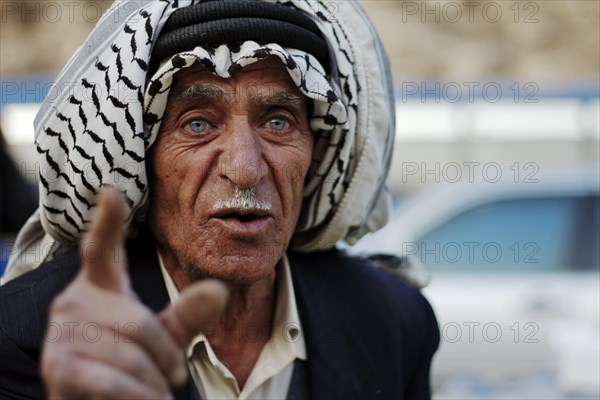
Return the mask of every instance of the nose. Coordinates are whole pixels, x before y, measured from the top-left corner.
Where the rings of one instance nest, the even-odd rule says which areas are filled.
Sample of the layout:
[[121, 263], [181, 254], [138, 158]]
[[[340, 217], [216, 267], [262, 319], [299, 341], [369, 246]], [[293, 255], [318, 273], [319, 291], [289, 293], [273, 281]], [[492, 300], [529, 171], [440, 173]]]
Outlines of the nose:
[[262, 148], [258, 134], [247, 121], [247, 119], [242, 117], [237, 119], [231, 126], [228, 133], [225, 136], [226, 140], [223, 144], [223, 150], [220, 161], [221, 164], [220, 171], [221, 176], [229, 180], [238, 188], [243, 189], [254, 187], [260, 182], [267, 173], [267, 166], [263, 157]]

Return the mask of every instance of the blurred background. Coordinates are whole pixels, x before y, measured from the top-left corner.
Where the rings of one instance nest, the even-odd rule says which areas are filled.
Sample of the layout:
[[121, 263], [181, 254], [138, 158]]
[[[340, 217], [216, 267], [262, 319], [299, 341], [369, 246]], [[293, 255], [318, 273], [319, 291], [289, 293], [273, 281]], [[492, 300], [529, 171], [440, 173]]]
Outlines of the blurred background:
[[[433, 366], [434, 398], [441, 399], [596, 399], [600, 398], [600, 2], [595, 0], [511, 1], [392, 1], [369, 0], [360, 1], [378, 29], [390, 55], [397, 93], [397, 141], [388, 185], [394, 196], [394, 214], [387, 228], [358, 242], [352, 252], [378, 252], [406, 257], [431, 280], [424, 292], [437, 312], [442, 338]], [[36, 203], [37, 160], [33, 143], [32, 121], [41, 101], [54, 89], [52, 81], [112, 1], [30, 1], [0, 1], [0, 126], [2, 133], [0, 187], [0, 272], [4, 266], [17, 230]], [[326, 8], [333, 14], [340, 3], [326, 0]]]

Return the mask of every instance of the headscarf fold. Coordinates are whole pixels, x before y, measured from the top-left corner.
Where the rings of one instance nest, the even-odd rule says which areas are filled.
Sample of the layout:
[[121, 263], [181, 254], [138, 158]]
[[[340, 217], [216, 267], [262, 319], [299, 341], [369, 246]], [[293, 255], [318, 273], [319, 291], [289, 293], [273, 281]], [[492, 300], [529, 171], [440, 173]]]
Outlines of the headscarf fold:
[[199, 2], [190, 0], [122, 1], [117, 0], [104, 16], [58, 77], [59, 94], [46, 98], [35, 120], [36, 148], [44, 168], [40, 168], [40, 206], [19, 234], [2, 283], [34, 268], [78, 241], [88, 228], [95, 205], [96, 196], [102, 186], [113, 185], [123, 193], [127, 207], [125, 225], [131, 235], [134, 219], [144, 220], [148, 199], [148, 184], [145, 165], [146, 152], [156, 138], [173, 74], [199, 60], [214, 63], [215, 74], [226, 77], [227, 63], [246, 64], [258, 61], [266, 53], [281, 59], [300, 91], [313, 101], [314, 111], [309, 124], [316, 135], [313, 158], [305, 188], [301, 215], [290, 248], [301, 251], [312, 251], [332, 248], [341, 239], [351, 244], [368, 232], [377, 230], [387, 222], [389, 203], [384, 184], [389, 167], [395, 128], [393, 87], [387, 57], [372, 25], [356, 1], [335, 2], [315, 1], [273, 1], [302, 11], [314, 18], [332, 53], [331, 65], [323, 66], [312, 56], [299, 50], [247, 41], [234, 50], [224, 46], [209, 50], [199, 47], [167, 59], [151, 77], [149, 69], [153, 45], [166, 21], [175, 10]]

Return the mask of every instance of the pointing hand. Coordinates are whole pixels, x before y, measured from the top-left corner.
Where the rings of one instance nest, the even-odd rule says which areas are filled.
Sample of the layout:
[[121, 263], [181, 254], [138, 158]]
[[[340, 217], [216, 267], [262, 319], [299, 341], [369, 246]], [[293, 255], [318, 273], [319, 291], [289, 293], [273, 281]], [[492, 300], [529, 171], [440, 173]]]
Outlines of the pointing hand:
[[123, 248], [123, 207], [120, 194], [114, 189], [105, 189], [101, 195], [98, 212], [90, 230], [81, 243], [82, 267], [76, 278], [51, 304], [47, 337], [56, 337], [50, 330], [54, 327], [69, 327], [69, 334], [62, 334], [44, 344], [41, 363], [42, 375], [50, 398], [171, 398], [170, 386], [183, 384], [188, 376], [183, 350], [203, 328], [217, 321], [225, 307], [227, 291], [224, 285], [217, 281], [201, 281], [185, 289], [178, 300], [158, 315], [154, 314], [137, 299], [130, 285]]

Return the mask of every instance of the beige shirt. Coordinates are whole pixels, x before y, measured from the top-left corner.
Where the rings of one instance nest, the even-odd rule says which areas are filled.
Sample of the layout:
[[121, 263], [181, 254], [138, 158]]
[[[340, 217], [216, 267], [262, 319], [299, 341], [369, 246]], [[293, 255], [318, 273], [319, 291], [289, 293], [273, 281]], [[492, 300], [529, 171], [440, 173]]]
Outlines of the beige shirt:
[[[194, 338], [187, 350], [188, 365], [197, 388], [203, 399], [209, 400], [220, 399], [285, 399], [290, 385], [295, 359], [307, 360], [306, 349], [296, 302], [288, 259], [285, 254], [277, 265], [277, 302], [273, 322], [272, 336], [263, 349], [244, 387], [240, 390], [237, 380], [225, 365], [219, 361], [205, 336], [201, 334]], [[159, 254], [159, 262], [168, 293], [172, 302], [179, 297], [179, 292], [167, 271]], [[240, 337], [251, 340], [256, 331], [253, 326], [239, 333]]]

